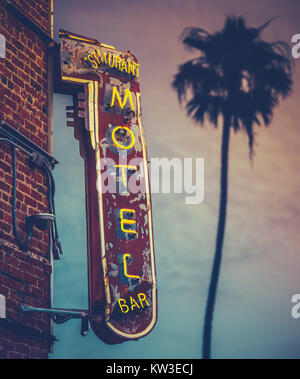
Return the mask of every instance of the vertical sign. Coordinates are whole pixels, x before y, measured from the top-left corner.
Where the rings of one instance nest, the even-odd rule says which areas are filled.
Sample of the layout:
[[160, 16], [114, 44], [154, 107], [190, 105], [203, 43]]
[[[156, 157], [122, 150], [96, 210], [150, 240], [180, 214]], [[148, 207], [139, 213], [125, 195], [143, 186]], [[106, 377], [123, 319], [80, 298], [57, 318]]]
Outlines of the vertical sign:
[[80, 151], [85, 160], [89, 282], [89, 309], [91, 326], [98, 337], [110, 344], [139, 339], [149, 333], [154, 327], [157, 317], [157, 296], [152, 224], [151, 204], [146, 146], [141, 119], [141, 105], [139, 79], [141, 68], [133, 54], [118, 51], [113, 47], [102, 44], [95, 40], [64, 31], [60, 31], [61, 45], [60, 51], [62, 83], [71, 84], [84, 89], [74, 95], [73, 113], [68, 115], [74, 117], [73, 123], [68, 123], [75, 128], [75, 136], [80, 142]]

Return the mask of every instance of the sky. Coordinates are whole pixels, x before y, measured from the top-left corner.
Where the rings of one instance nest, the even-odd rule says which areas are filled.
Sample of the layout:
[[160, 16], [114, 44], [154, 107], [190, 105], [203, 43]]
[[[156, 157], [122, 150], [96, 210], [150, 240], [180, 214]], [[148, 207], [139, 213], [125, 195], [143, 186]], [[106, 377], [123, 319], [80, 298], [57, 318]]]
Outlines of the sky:
[[[124, 51], [131, 50], [137, 57], [141, 66], [140, 84], [143, 108], [143, 123], [147, 140], [149, 158], [198, 157], [205, 159], [205, 199], [200, 205], [186, 205], [182, 194], [153, 194], [152, 199], [159, 300], [158, 323], [150, 335], [138, 341], [109, 346], [98, 339], [91, 330], [87, 337], [80, 337], [80, 323], [77, 319], [54, 327], [54, 334], [60, 341], [55, 343], [53, 358], [201, 358], [203, 320], [208, 286], [214, 251], [218, 212], [221, 129], [216, 129], [207, 123], [201, 126], [194, 123], [186, 114], [170, 84], [180, 64], [196, 55], [184, 48], [178, 37], [186, 26], [197, 26], [212, 32], [221, 29], [227, 15], [245, 16], [249, 26], [259, 26], [273, 16], [278, 16], [265, 31], [263, 37], [268, 41], [282, 40], [289, 42], [294, 34], [300, 33], [298, 18], [300, 5], [297, 0], [278, 1], [210, 0], [120, 0], [104, 1], [54, 0], [55, 39], [60, 28], [93, 38]], [[300, 216], [300, 134], [298, 130], [300, 90], [300, 59], [295, 61], [293, 94], [279, 105], [269, 128], [256, 127], [255, 159], [250, 163], [247, 136], [243, 133], [232, 135], [230, 148], [228, 212], [221, 273], [213, 326], [212, 357], [217, 358], [300, 358], [300, 321], [291, 317], [291, 297], [300, 291], [299, 269]], [[57, 221], [64, 250], [63, 259], [54, 265], [54, 307], [86, 308], [88, 303], [87, 294], [87, 279], [83, 161], [80, 157], [78, 143], [74, 138], [72, 129], [66, 127], [65, 107], [73, 102], [70, 96], [54, 94], [54, 155], [61, 163], [55, 168]]]

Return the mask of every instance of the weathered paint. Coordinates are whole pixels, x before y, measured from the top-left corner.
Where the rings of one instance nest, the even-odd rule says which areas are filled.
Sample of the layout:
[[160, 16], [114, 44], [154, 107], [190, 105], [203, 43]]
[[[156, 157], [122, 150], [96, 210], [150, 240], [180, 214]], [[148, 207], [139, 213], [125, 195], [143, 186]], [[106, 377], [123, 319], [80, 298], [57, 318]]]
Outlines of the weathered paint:
[[[97, 68], [88, 67], [84, 58], [97, 48], [106, 53], [112, 52], [125, 59], [138, 63], [132, 54], [118, 51], [113, 48], [108, 48], [94, 40], [66, 32], [61, 33], [61, 74], [63, 82], [84, 85], [85, 96], [79, 95], [79, 101], [74, 96], [74, 120], [75, 136], [80, 142], [80, 151], [85, 160], [88, 249], [89, 283], [89, 305], [91, 326], [98, 337], [108, 343], [118, 343], [128, 340], [135, 340], [148, 334], [154, 327], [157, 317], [157, 293], [152, 226], [151, 204], [146, 146], [141, 119], [140, 90], [137, 77], [102, 65]], [[107, 168], [100, 165], [108, 159], [119, 160], [118, 152], [127, 157], [128, 163], [133, 157], [142, 161], [139, 172], [140, 186], [138, 193], [105, 193], [101, 178]], [[120, 298], [132, 303], [143, 298], [141, 293], [146, 295], [146, 301], [139, 303], [140, 307], [133, 305], [133, 310], [123, 314], [119, 303]], [[118, 180], [118, 188], [122, 190], [122, 176], [124, 172], [120, 170], [106, 170], [113, 180]], [[123, 232], [120, 228], [120, 213], [121, 209], [131, 209], [125, 220], [126, 230], [134, 230], [134, 232]], [[131, 229], [126, 223], [131, 213], [135, 223]], [[113, 93], [115, 85], [123, 96], [118, 100]], [[120, 140], [114, 139], [117, 131], [122, 131]], [[120, 142], [129, 141], [123, 148], [117, 148]], [[127, 97], [130, 107], [120, 104]], [[78, 105], [85, 106], [85, 111], [78, 110]], [[135, 142], [130, 145], [132, 134]], [[128, 112], [133, 108], [133, 112]]]

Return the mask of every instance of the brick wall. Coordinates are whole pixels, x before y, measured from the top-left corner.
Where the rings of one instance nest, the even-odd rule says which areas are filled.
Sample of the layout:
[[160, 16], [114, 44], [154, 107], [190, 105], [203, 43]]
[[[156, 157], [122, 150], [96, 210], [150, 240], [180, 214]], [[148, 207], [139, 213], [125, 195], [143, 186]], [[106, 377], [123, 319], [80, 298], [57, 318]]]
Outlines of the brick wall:
[[[19, 249], [13, 236], [11, 211], [12, 173], [10, 149], [8, 145], [0, 143], [0, 294], [6, 295], [7, 315], [14, 322], [29, 327], [26, 332], [12, 328], [0, 327], [0, 358], [47, 358], [48, 354], [49, 343], [45, 337], [32, 335], [30, 327], [50, 334], [50, 323], [47, 315], [39, 313], [22, 313], [19, 305], [23, 303], [38, 307], [49, 307], [49, 281], [51, 273], [51, 267], [48, 249], [48, 232], [44, 232], [34, 229], [33, 237], [30, 242], [28, 251], [24, 252]], [[46, 46], [33, 31], [23, 25], [12, 13], [7, 11], [3, 0], [0, 0], [0, 33], [6, 37], [6, 59], [0, 59], [0, 118], [45, 150], [48, 146], [47, 113], [47, 81]], [[17, 152], [17, 215], [18, 227], [20, 234], [24, 239], [25, 221], [25, 216], [35, 213], [48, 211], [47, 195], [47, 185], [43, 173], [37, 169], [33, 170], [28, 167], [27, 160], [23, 153]], [[11, 2], [20, 6], [23, 12], [27, 15], [46, 31], [48, 27], [48, 0], [17, 0]]]

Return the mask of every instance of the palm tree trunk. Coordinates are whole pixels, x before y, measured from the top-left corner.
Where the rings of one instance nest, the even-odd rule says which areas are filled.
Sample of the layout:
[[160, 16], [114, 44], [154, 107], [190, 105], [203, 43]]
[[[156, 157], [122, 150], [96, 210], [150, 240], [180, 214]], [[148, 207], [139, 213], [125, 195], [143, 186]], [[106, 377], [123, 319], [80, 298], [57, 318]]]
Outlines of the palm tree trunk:
[[226, 220], [227, 198], [228, 174], [228, 158], [229, 152], [230, 130], [230, 123], [227, 116], [224, 120], [222, 139], [221, 164], [220, 200], [219, 209], [219, 213], [218, 228], [217, 232], [215, 253], [209, 288], [206, 309], [204, 326], [203, 345], [203, 359], [210, 359], [211, 355], [211, 345], [212, 325], [214, 308], [221, 264], [223, 243], [224, 237]]

